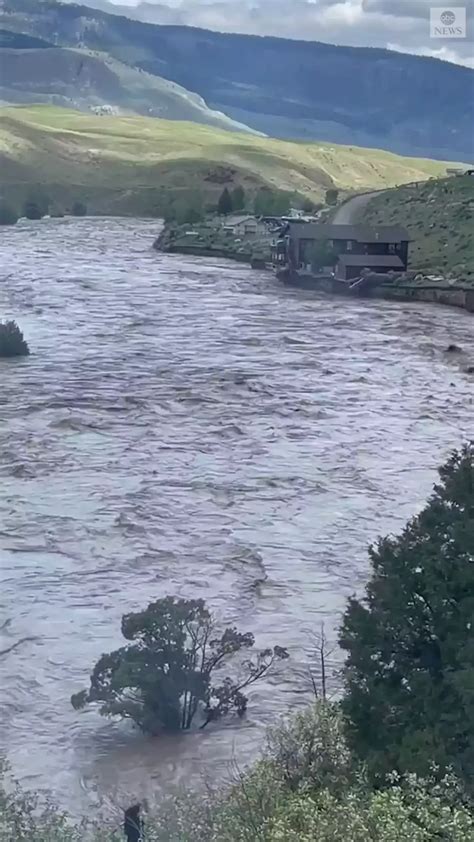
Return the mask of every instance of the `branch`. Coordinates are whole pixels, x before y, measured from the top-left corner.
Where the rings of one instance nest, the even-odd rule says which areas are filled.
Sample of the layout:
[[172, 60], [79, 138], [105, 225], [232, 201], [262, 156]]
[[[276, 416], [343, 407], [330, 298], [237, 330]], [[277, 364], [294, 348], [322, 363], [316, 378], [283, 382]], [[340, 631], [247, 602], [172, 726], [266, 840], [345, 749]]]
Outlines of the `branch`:
[[26, 637], [17, 641], [6, 649], [0, 651], [0, 656], [6, 655], [13, 651], [25, 642], [29, 642], [34, 641], [38, 639], [37, 637]]

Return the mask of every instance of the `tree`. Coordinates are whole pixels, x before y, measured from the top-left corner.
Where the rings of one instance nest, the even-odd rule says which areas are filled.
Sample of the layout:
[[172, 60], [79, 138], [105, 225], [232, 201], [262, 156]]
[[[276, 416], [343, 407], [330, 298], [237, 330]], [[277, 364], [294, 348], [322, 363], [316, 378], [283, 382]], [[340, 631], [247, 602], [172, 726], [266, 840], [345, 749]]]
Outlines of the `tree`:
[[241, 651], [253, 648], [255, 639], [251, 633], [241, 633], [232, 627], [219, 634], [214, 621], [203, 600], [179, 600], [167, 597], [150, 604], [144, 611], [125, 615], [122, 620], [122, 634], [131, 644], [102, 657], [93, 670], [89, 689], [74, 695], [71, 700], [74, 707], [79, 709], [92, 702], [100, 702], [100, 714], [132, 719], [144, 732], [156, 733], [161, 729], [173, 731], [190, 728], [197, 713], [201, 712], [201, 727], [233, 710], [242, 716], [247, 706], [247, 699], [243, 691], [267, 673], [276, 661], [289, 657], [286, 650], [279, 647], [264, 650], [241, 664], [242, 673], [236, 680], [227, 676], [216, 686], [211, 683], [212, 673]]
[[75, 201], [73, 205], [72, 210], [72, 215], [78, 217], [82, 217], [87, 215], [87, 208], [85, 204], [79, 201]]
[[42, 219], [44, 215], [40, 207], [36, 202], [32, 201], [27, 201], [24, 205], [23, 214], [27, 219], [32, 220], [38, 220]]
[[258, 191], [255, 197], [254, 204], [254, 211], [257, 216], [283, 216], [289, 213], [291, 202], [291, 194], [285, 191], [275, 190], [265, 187]]
[[227, 215], [231, 213], [233, 209], [233, 204], [231, 194], [226, 186], [219, 198], [218, 203], [217, 210], [220, 215]]
[[411, 520], [399, 538], [387, 537], [369, 551], [373, 570], [364, 599], [350, 599], [340, 635], [341, 646], [349, 653], [344, 675], [347, 693], [342, 703], [348, 722], [350, 740], [358, 755], [366, 760], [374, 776], [380, 778], [393, 769], [427, 773], [435, 763], [442, 771], [450, 765], [471, 784], [474, 779], [474, 447], [471, 443], [454, 453], [439, 471], [440, 480], [423, 511]]
[[29, 349], [22, 332], [15, 321], [0, 322], [0, 358], [14, 357], [19, 356], [27, 356], [29, 353]]
[[23, 215], [32, 220], [39, 220], [49, 213], [49, 208], [51, 203], [49, 198], [40, 184], [35, 187], [31, 188], [23, 207]]
[[310, 254], [311, 264], [312, 270], [315, 272], [319, 272], [325, 267], [334, 267], [338, 259], [338, 255], [334, 248], [329, 245], [328, 241], [317, 241], [313, 247]]
[[232, 209], [235, 211], [243, 210], [245, 208], [246, 200], [246, 194], [244, 188], [239, 184], [232, 192], [231, 198], [232, 200]]
[[326, 192], [325, 200], [327, 205], [333, 206], [333, 205], [337, 204], [339, 193], [340, 192], [336, 189], [328, 189]]
[[0, 226], [13, 225], [18, 221], [18, 215], [14, 209], [4, 201], [0, 201]]

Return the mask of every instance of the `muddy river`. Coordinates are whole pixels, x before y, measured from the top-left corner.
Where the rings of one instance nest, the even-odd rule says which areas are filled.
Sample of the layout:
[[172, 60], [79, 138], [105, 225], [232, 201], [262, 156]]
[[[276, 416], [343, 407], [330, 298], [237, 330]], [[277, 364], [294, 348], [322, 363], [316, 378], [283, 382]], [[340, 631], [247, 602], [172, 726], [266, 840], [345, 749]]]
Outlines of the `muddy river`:
[[[309, 699], [315, 635], [323, 623], [331, 640], [348, 594], [363, 587], [368, 573], [366, 546], [381, 533], [396, 530], [421, 506], [448, 451], [473, 433], [473, 379], [444, 353], [447, 344], [472, 345], [474, 320], [468, 313], [433, 306], [345, 300], [285, 289], [270, 275], [224, 261], [160, 255], [151, 250], [157, 223], [137, 220], [82, 219], [25, 223], [1, 231], [0, 317], [16, 318], [33, 350], [29, 359], [0, 362], [0, 651], [28, 638], [0, 659], [0, 749], [26, 787], [51, 791], [60, 804], [77, 815], [104, 802], [111, 812], [134, 795], [155, 798], [179, 783], [224, 777], [233, 758], [242, 764], [256, 754], [267, 724]], [[69, 695], [83, 687], [98, 656], [120, 644], [120, 615], [167, 594], [204, 597], [220, 617], [255, 633], [258, 643], [287, 645], [292, 657], [282, 671], [252, 693], [247, 719], [172, 738], [145, 738], [129, 727], [102, 719], [94, 710], [75, 713]]]

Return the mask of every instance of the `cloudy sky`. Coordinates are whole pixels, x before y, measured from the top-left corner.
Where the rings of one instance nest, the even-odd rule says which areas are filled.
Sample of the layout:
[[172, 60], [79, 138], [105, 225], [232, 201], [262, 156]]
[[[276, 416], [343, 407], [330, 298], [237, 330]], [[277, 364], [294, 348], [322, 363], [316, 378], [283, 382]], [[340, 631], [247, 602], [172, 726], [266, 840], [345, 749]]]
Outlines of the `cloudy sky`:
[[474, 67], [474, 48], [472, 37], [474, 30], [474, 0], [454, 0], [453, 5], [444, 8], [466, 7], [468, 19], [468, 37], [461, 39], [435, 39], [430, 37], [430, 6], [441, 7], [441, 0], [155, 0], [96, 0], [89, 4], [106, 8], [107, 2], [127, 9], [130, 15], [149, 22], [192, 25], [222, 31], [273, 35], [357, 46], [380, 46], [401, 51], [433, 56]]

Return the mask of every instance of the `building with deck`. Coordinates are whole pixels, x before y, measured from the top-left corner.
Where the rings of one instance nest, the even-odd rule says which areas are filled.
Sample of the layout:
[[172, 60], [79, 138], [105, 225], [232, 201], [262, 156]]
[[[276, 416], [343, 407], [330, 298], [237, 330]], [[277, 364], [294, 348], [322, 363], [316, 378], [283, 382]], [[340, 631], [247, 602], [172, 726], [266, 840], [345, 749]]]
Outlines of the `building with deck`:
[[274, 261], [277, 266], [285, 267], [294, 272], [314, 272], [317, 255], [327, 253], [328, 265], [318, 265], [316, 272], [334, 273], [339, 280], [349, 280], [359, 277], [364, 268], [379, 273], [392, 271], [403, 272], [407, 270], [408, 260], [409, 234], [402, 226], [393, 226], [342, 225], [315, 223], [290, 223], [282, 231], [274, 250]]

